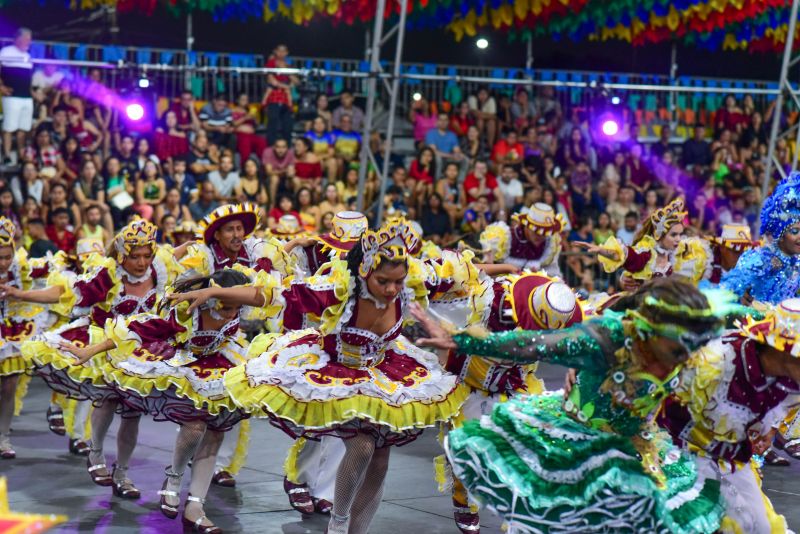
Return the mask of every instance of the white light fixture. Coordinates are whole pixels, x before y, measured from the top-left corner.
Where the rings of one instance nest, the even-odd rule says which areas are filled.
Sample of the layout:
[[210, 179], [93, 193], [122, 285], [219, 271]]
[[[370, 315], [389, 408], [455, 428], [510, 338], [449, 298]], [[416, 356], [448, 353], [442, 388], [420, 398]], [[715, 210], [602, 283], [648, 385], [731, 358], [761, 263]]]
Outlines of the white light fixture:
[[477, 49], [478, 48], [482, 50], [488, 48], [489, 44], [488, 40], [484, 38], [479, 38], [476, 42]]
[[620, 103], [620, 98], [617, 96], [615, 96], [611, 98], [611, 101], [612, 105], [619, 105]]
[[144, 89], [149, 88], [150, 84], [150, 82], [148, 78], [144, 76], [143, 76], [139, 78], [138, 83], [138, 87]]
[[423, 98], [422, 97], [421, 93], [417, 92], [415, 92], [414, 94], [413, 92], [412, 99], [415, 101], [419, 101]]

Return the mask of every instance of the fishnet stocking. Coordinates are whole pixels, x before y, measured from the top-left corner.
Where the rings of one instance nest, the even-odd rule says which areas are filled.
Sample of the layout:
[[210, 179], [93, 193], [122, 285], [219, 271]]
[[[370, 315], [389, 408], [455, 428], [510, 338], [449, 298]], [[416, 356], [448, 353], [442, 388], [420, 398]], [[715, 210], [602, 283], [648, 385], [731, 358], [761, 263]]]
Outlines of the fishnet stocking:
[[0, 378], [0, 435], [8, 435], [10, 431], [11, 420], [13, 416], [16, 390], [20, 375], [13, 375]]
[[115, 477], [115, 481], [120, 481], [125, 479], [129, 464], [130, 459], [136, 446], [138, 439], [140, 416], [128, 418], [121, 418], [120, 426], [117, 435], [117, 456]]
[[[224, 433], [207, 429], [192, 461], [192, 469], [189, 493], [194, 497], [205, 499], [209, 487], [215, 470], [217, 454], [222, 443]], [[188, 501], [183, 514], [186, 518], [193, 522], [205, 515], [202, 503]], [[211, 525], [211, 521], [203, 520], [202, 525]]]
[[91, 416], [92, 432], [92, 439], [91, 448], [89, 456], [90, 462], [94, 465], [106, 463], [103, 450], [104, 446], [104, 442], [110, 426], [113, 420], [117, 403], [113, 402], [107, 401], [93, 411]]
[[[167, 477], [167, 483], [166, 490], [175, 492], [180, 495], [181, 487], [181, 478], [189, 461], [195, 453], [206, 430], [206, 425], [202, 422], [193, 422], [183, 424], [180, 428], [174, 445], [172, 463], [168, 471], [176, 476]], [[176, 497], [164, 496], [165, 501], [171, 506], [177, 507], [180, 503], [179, 498]]]
[[352, 506], [358, 495], [362, 482], [369, 467], [375, 451], [375, 440], [367, 434], [359, 434], [354, 437], [344, 440], [346, 451], [337, 471], [334, 495], [334, 503], [328, 530], [329, 534], [348, 534], [348, 523]]
[[352, 514], [348, 534], [366, 534], [381, 501], [384, 487], [385, 478], [388, 468], [390, 451], [390, 447], [376, 448], [352, 507]]

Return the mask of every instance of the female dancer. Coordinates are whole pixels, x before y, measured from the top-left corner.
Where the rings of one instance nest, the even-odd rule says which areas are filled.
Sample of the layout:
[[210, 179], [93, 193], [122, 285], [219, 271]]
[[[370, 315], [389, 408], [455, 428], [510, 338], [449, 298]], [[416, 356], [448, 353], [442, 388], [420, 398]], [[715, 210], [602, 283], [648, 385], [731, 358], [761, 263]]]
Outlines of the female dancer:
[[[2, 299], [0, 303], [0, 370], [0, 459], [12, 459], [17, 456], [10, 442], [10, 427], [18, 394], [24, 394], [25, 387], [18, 388], [21, 376], [26, 372], [28, 365], [20, 354], [20, 348], [22, 343], [48, 326], [49, 315], [47, 309], [41, 306]], [[31, 288], [36, 280], [47, 276], [48, 270], [47, 266], [36, 268], [28, 259], [24, 248], [15, 249], [16, 226], [8, 218], [0, 217], [0, 278], [2, 291], [6, 293], [26, 290]]]
[[445, 445], [455, 472], [474, 496], [505, 517], [512, 529], [527, 532], [632, 531], [636, 532], [715, 533], [723, 510], [718, 481], [699, 478], [691, 459], [669, 449], [668, 440], [657, 439], [649, 423], [662, 401], [679, 383], [678, 373], [691, 352], [716, 336], [721, 327], [720, 312], [691, 284], [676, 280], [655, 279], [645, 284], [634, 294], [617, 303], [627, 309], [624, 315], [608, 315], [555, 332], [511, 331], [479, 339], [463, 333], [452, 337], [421, 312], [416, 314], [432, 337], [417, 341], [421, 345], [507, 359], [517, 362], [550, 361], [579, 369], [577, 382], [565, 401], [560, 394], [516, 398], [496, 406], [491, 416], [469, 422], [449, 434]]
[[[64, 343], [62, 349], [78, 358], [77, 364], [83, 364], [99, 354], [106, 352], [105, 377], [118, 394], [122, 403], [133, 412], [152, 414], [157, 421], [171, 421], [181, 425], [174, 448], [172, 464], [165, 471], [167, 477], [162, 487], [160, 509], [169, 518], [177, 518], [182, 476], [188, 463], [192, 459], [191, 482], [183, 516], [184, 524], [204, 534], [216, 534], [222, 531], [205, 517], [203, 505], [214, 471], [218, 451], [224, 434], [247, 415], [236, 407], [225, 391], [223, 376], [229, 369], [245, 361], [245, 348], [235, 340], [238, 332], [240, 306], [220, 300], [210, 300], [196, 308], [184, 302], [170, 307], [160, 306], [162, 314], [144, 313], [106, 322], [105, 340], [87, 347]], [[250, 279], [240, 272], [230, 269], [221, 269], [209, 276], [192, 279], [177, 284], [170, 298], [173, 302], [182, 302], [181, 293], [211, 287], [229, 288], [238, 286], [256, 296], [269, 289], [250, 286]]]
[[[425, 428], [449, 419], [458, 412], [468, 390], [456, 384], [456, 377], [443, 371], [434, 355], [416, 348], [400, 335], [412, 300], [427, 303], [428, 294], [454, 288], [456, 275], [442, 280], [433, 266], [411, 258], [408, 251], [417, 245], [407, 226], [395, 224], [375, 232], [367, 231], [348, 254], [347, 261], [335, 260], [329, 264], [329, 274], [309, 277], [305, 282], [294, 283], [283, 292], [284, 308], [293, 312], [284, 319], [285, 328], [303, 328], [301, 315], [316, 316], [319, 326], [268, 338], [256, 338], [252, 345], [268, 345], [261, 355], [226, 373], [225, 384], [238, 406], [251, 413], [261, 413], [294, 438], [304, 437], [315, 439], [332, 434], [345, 440], [346, 452], [337, 472], [329, 533], [365, 533], [380, 502], [391, 446], [412, 442]], [[232, 298], [234, 291], [212, 288], [184, 296], [202, 301], [214, 297]], [[241, 304], [254, 305], [251, 294], [243, 294]]]
[[55, 391], [80, 400], [91, 399], [96, 407], [91, 416], [92, 442], [86, 465], [93, 482], [101, 486], [112, 486], [114, 494], [122, 498], [137, 499], [141, 494], [127, 475], [129, 462], [137, 441], [140, 413], [122, 409], [122, 419], [117, 437], [117, 460], [112, 473], [108, 472], [103, 450], [104, 440], [119, 404], [119, 395], [104, 379], [102, 365], [74, 367], [72, 355], [63, 351], [62, 346], [76, 344], [89, 345], [101, 334], [98, 328], [109, 319], [153, 310], [175, 270], [172, 256], [158, 251], [155, 241], [156, 227], [147, 221], [139, 220], [127, 225], [114, 239], [106, 257], [91, 256], [83, 262], [84, 274], [76, 278], [69, 278], [58, 272], [51, 273], [46, 289], [26, 291], [3, 286], [6, 300], [54, 304], [52, 308], [66, 315], [71, 311], [81, 309], [87, 314], [63, 327], [53, 330], [25, 343], [22, 348], [22, 355], [36, 366], [35, 372]]
[[634, 289], [643, 282], [652, 278], [672, 275], [675, 264], [675, 252], [681, 240], [684, 230], [683, 221], [687, 215], [683, 209], [684, 205], [682, 199], [676, 199], [664, 208], [655, 211], [645, 222], [633, 240], [632, 246], [625, 246], [613, 236], [601, 246], [577, 241], [572, 244], [584, 248], [589, 252], [598, 254], [598, 259], [607, 273], [612, 273], [621, 268], [626, 269], [621, 283], [625, 289]]

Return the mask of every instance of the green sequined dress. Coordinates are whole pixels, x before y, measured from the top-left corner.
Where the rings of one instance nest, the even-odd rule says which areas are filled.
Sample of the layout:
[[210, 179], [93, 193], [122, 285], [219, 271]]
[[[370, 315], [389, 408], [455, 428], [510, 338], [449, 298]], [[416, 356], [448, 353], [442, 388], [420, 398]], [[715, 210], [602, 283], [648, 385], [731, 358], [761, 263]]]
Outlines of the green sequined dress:
[[718, 480], [698, 478], [692, 458], [673, 447], [667, 437], [659, 433], [651, 421], [662, 399], [679, 384], [678, 369], [662, 381], [640, 369], [629, 347], [632, 333], [628, 324], [618, 316], [600, 318], [562, 330], [547, 332], [513, 331], [477, 338], [462, 334], [454, 336], [461, 352], [524, 361], [546, 361], [578, 369], [578, 381], [565, 402], [560, 393], [534, 396], [518, 396], [495, 407], [492, 413], [450, 432], [445, 446], [456, 476], [463, 482], [474, 498], [503, 517], [513, 533], [612, 532], [703, 534], [717, 531], [724, 510]]

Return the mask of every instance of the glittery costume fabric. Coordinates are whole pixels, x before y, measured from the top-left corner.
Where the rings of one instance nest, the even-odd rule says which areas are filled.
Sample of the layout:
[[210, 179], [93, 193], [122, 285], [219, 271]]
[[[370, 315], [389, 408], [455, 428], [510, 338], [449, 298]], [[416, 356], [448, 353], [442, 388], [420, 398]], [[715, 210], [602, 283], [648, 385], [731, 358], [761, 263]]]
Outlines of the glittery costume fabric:
[[784, 253], [774, 243], [744, 252], [733, 269], [721, 277], [720, 287], [731, 291], [740, 296], [748, 292], [755, 300], [773, 304], [777, 303], [785, 299], [795, 297], [800, 289], [800, 256], [790, 256]]
[[600, 318], [558, 331], [513, 331], [477, 338], [464, 334], [454, 336], [460, 351], [523, 362], [544, 361], [578, 368], [578, 381], [565, 402], [560, 395], [520, 396], [496, 406], [492, 413], [451, 432], [445, 445], [455, 473], [478, 501], [501, 515], [515, 532], [638, 532], [711, 533], [717, 531], [723, 511], [718, 481], [698, 477], [692, 459], [674, 448], [665, 435], [655, 433], [651, 420], [661, 401], [678, 385], [678, 368], [662, 381], [640, 369], [628, 346], [632, 335], [631, 327], [617, 315]]

